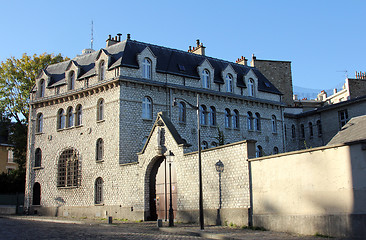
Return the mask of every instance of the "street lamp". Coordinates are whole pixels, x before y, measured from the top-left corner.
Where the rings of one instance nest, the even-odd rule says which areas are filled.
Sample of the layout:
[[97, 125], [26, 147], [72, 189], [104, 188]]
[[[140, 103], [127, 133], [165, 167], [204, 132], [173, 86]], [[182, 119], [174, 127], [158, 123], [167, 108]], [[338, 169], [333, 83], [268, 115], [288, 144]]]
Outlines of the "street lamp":
[[178, 105], [177, 104], [177, 100], [180, 100], [184, 102], [197, 111], [197, 125], [198, 145], [198, 154], [199, 172], [199, 213], [200, 229], [204, 231], [204, 224], [203, 205], [203, 201], [202, 182], [202, 172], [201, 153], [201, 145], [200, 126], [200, 120], [199, 101], [199, 95], [197, 92], [197, 105], [195, 106], [190, 103], [184, 99], [180, 98], [174, 98], [173, 105], [174, 106]]
[[174, 155], [169, 149], [169, 153], [170, 154], [166, 155], [167, 160], [169, 164], [169, 191], [170, 195], [169, 216], [169, 227], [173, 227], [174, 225], [174, 215], [172, 203], [172, 185], [171, 168], [171, 164], [173, 160]]
[[216, 220], [217, 225], [221, 225], [221, 218], [220, 214], [222, 203], [222, 199], [221, 182], [221, 174], [224, 170], [224, 165], [220, 159], [215, 165], [216, 170], [219, 174], [219, 208], [217, 212], [217, 222]]

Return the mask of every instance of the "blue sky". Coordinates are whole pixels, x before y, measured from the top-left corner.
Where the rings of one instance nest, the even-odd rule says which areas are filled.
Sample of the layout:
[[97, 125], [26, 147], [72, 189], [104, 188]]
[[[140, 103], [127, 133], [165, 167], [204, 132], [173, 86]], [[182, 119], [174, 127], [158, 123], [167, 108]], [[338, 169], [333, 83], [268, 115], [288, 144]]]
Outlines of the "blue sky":
[[355, 71], [366, 71], [365, 50], [365, 19], [366, 1], [310, 0], [305, 1], [281, 0], [202, 1], [143, 1], [113, 1], [71, 1], [67, 0], [59, 1], [14, 1], [1, 2], [0, 27], [1, 31], [0, 44], [0, 62], [12, 56], [21, 57], [22, 53], [32, 54], [51, 53], [60, 53], [71, 58], [81, 53], [82, 49], [90, 47], [91, 29], [91, 21], [94, 21], [94, 49], [105, 48], [105, 41], [110, 33], [113, 37], [118, 33], [122, 33], [122, 39], [126, 39], [126, 34], [130, 33], [132, 39], [187, 51], [189, 45], [195, 46], [196, 39], [200, 39], [206, 47], [206, 55], [234, 62], [239, 57], [244, 56], [249, 59], [254, 52], [258, 59], [281, 60], [292, 61], [293, 84], [302, 87], [321, 89], [330, 89], [344, 82], [346, 69], [349, 77], [355, 77]]

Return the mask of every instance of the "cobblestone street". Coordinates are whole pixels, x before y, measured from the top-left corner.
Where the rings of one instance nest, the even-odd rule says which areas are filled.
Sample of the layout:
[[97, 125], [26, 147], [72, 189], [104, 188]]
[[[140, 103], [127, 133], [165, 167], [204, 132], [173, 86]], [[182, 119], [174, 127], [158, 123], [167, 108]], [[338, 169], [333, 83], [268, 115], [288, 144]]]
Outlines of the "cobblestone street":
[[280, 233], [268, 231], [257, 231], [245, 229], [239, 229], [224, 227], [211, 227], [207, 226], [204, 231], [200, 231], [196, 225], [188, 225], [178, 224], [178, 226], [173, 228], [164, 228], [158, 229], [155, 222], [144, 222], [140, 223], [116, 221], [112, 224], [107, 224], [107, 220], [89, 220], [85, 219], [73, 221], [69, 219], [37, 217], [9, 217], [0, 217], [0, 239], [8, 240], [15, 239], [25, 239], [30, 240], [35, 239], [39, 240], [44, 239], [60, 239], [64, 240], [69, 239], [273, 239], [277, 240], [284, 239], [307, 239], [305, 240], [326, 239], [312, 236], [301, 236], [284, 233]]

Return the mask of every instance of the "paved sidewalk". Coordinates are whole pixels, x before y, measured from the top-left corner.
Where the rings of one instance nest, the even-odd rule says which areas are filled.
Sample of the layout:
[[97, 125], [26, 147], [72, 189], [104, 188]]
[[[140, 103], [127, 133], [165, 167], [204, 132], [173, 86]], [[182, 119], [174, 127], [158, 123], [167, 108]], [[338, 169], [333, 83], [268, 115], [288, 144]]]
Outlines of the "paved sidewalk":
[[[20, 216], [9, 215], [5, 216], [0, 216], [0, 239], [60, 239], [64, 240], [69, 239], [226, 239], [245, 239], [243, 240], [255, 239], [288, 240], [286, 239], [322, 240], [327, 239], [322, 237], [306, 236], [268, 231], [262, 231], [246, 229], [217, 226], [205, 226], [205, 230], [200, 230], [198, 224], [174, 224], [177, 226], [171, 228], [167, 227], [167, 222], [164, 222], [162, 228], [158, 228], [156, 222], [132, 222], [114, 219], [112, 224], [108, 224], [108, 219], [75, 219], [59, 217], [31, 216]], [[342, 238], [331, 238], [337, 240]]]

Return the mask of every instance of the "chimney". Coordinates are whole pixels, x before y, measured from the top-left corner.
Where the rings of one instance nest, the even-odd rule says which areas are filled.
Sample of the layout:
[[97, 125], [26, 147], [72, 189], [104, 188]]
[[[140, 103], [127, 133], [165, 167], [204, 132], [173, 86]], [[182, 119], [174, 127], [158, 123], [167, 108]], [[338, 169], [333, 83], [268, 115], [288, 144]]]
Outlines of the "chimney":
[[336, 94], [337, 92], [337, 88], [334, 88], [333, 90], [333, 94]]
[[236, 61], [237, 64], [241, 64], [242, 65], [247, 66], [247, 59], [244, 57], [242, 55], [240, 59], [239, 57]]
[[111, 36], [110, 34], [108, 38], [106, 41], [106, 47], [108, 47], [117, 43], [120, 42], [121, 36], [122, 34], [119, 33], [118, 35], [117, 33], [118, 37], [116, 35], [113, 39]]
[[130, 34], [128, 32], [127, 36], [127, 40], [130, 40]]
[[252, 55], [251, 66], [254, 67], [255, 67], [255, 63], [256, 57], [253, 53]]
[[294, 94], [293, 96], [293, 100], [298, 100], [298, 95]]
[[193, 47], [193, 49], [190, 45], [188, 51], [189, 52], [196, 54], [205, 56], [205, 48], [207, 48], [202, 45], [204, 44], [199, 42], [201, 41], [198, 39], [197, 38], [196, 43], [197, 47]]

